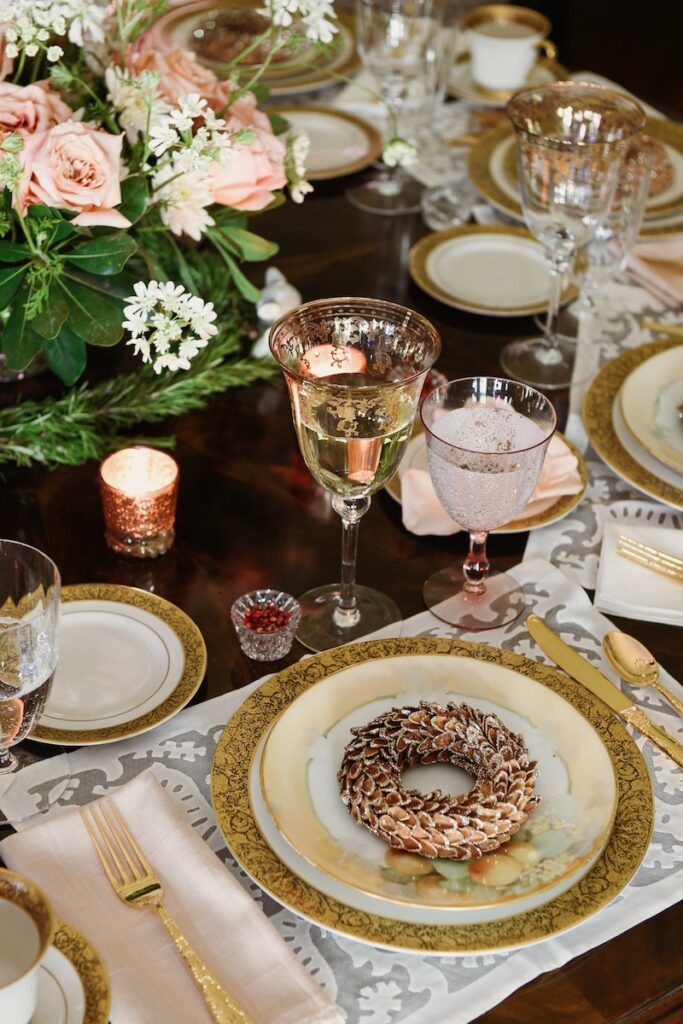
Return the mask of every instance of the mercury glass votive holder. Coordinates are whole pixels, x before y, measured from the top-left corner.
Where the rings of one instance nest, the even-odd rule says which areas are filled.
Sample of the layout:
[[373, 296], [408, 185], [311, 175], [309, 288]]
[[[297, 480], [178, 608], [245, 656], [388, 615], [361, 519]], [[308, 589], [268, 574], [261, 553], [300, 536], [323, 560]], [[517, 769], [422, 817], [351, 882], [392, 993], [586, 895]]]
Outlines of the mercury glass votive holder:
[[175, 534], [174, 528], [179, 476], [179, 468], [175, 460], [165, 452], [143, 446], [134, 446], [109, 455], [101, 464], [99, 475], [105, 526], [105, 539], [109, 547], [118, 553], [139, 558], [154, 558], [165, 553], [172, 545]]
[[[231, 608], [231, 616], [242, 650], [250, 659], [266, 661], [275, 661], [287, 655], [290, 651], [301, 616], [301, 609], [298, 601], [292, 596], [286, 593], [269, 589], [259, 589], [243, 595], [234, 602]], [[264, 621], [260, 622], [253, 618], [256, 611], [263, 611]], [[276, 620], [286, 618], [282, 625], [267, 620], [272, 617]], [[271, 617], [266, 610], [272, 607], [275, 611]]]

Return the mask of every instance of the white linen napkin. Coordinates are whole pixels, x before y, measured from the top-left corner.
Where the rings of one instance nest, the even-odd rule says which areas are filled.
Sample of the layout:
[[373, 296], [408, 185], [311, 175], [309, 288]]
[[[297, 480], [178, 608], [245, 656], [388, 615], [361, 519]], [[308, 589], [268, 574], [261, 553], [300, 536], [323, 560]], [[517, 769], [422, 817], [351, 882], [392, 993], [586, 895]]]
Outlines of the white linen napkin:
[[[399, 467], [399, 474], [401, 482], [402, 520], [405, 528], [417, 535], [436, 535], [443, 536], [455, 534], [461, 529], [453, 520], [440, 503], [428, 472], [419, 468], [411, 468], [403, 470]], [[583, 486], [576, 457], [567, 444], [555, 434], [550, 442], [537, 486], [529, 502], [517, 518], [523, 518], [539, 513], [552, 506], [559, 497], [578, 493]], [[411, 443], [424, 443], [424, 439], [419, 437]]]
[[[201, 959], [256, 1024], [341, 1024], [344, 1018], [300, 965], [249, 894], [232, 877], [202, 838], [182, 818], [152, 772], [147, 770], [116, 791], [115, 799], [124, 821], [164, 885], [164, 903]], [[102, 956], [109, 973], [112, 989], [111, 1024], [207, 1024], [212, 1019], [177, 949], [155, 913], [127, 907], [119, 901], [109, 883], [78, 811], [68, 811], [7, 839], [0, 846], [6, 864], [34, 879], [47, 894], [57, 915], [84, 933]]]
[[683, 531], [666, 527], [626, 525], [606, 520], [604, 524], [603, 540], [597, 578], [594, 606], [599, 610], [643, 620], [683, 626], [683, 585], [660, 574], [632, 562], [617, 553], [618, 538], [621, 533], [633, 539], [670, 554], [683, 558]]

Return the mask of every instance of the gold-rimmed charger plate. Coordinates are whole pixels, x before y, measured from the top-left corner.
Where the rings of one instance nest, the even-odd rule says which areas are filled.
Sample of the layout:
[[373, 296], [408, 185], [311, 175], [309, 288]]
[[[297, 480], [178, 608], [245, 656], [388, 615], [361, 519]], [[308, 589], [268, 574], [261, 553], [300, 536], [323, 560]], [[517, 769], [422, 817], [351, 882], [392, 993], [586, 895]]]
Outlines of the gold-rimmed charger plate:
[[60, 653], [57, 671], [40, 721], [31, 733], [31, 738], [48, 743], [67, 745], [97, 744], [130, 737], [146, 731], [167, 720], [188, 703], [201, 684], [206, 668], [206, 647], [198, 627], [181, 609], [160, 597], [143, 590], [114, 584], [77, 584], [63, 588], [60, 628]]
[[[578, 470], [582, 484], [581, 490], [575, 494], [561, 496], [552, 505], [530, 516], [521, 515], [509, 523], [493, 531], [495, 533], [516, 533], [540, 528], [563, 518], [579, 504], [583, 498], [588, 482], [589, 475], [586, 463], [581, 453], [571, 441], [558, 431], [557, 435], [576, 457]], [[402, 504], [400, 473], [396, 472], [384, 489], [397, 503]], [[424, 435], [424, 429], [420, 421], [416, 421], [413, 431], [413, 439]]]
[[653, 457], [644, 451], [641, 462], [631, 454], [620, 439], [615, 428], [614, 416], [618, 409], [618, 396], [623, 383], [632, 371], [651, 357], [680, 344], [678, 339], [650, 342], [624, 352], [603, 366], [598, 372], [586, 391], [583, 404], [583, 421], [590, 440], [597, 453], [618, 475], [643, 493], [683, 511], [683, 477], [680, 487], [661, 478], [656, 472]]
[[293, 105], [289, 106], [279, 106], [274, 110], [289, 121], [295, 129], [303, 131], [308, 135], [311, 144], [306, 163], [306, 177], [311, 181], [331, 179], [351, 174], [364, 169], [379, 157], [382, 150], [382, 137], [375, 127], [359, 117], [335, 108], [319, 106]]
[[[82, 998], [76, 1001], [83, 1006], [82, 1014], [70, 1005], [70, 980], [62, 977], [63, 972], [62, 965], [49, 951], [41, 968], [49, 973], [55, 986], [59, 989], [66, 1008], [68, 1022], [78, 1019], [79, 1024], [108, 1024], [111, 999], [109, 978], [105, 967], [97, 952], [88, 940], [79, 931], [59, 920], [53, 938], [52, 947], [67, 960], [76, 973], [82, 989]], [[40, 1002], [37, 1015], [40, 1016]]]
[[[424, 236], [412, 247], [409, 257], [409, 271], [415, 282], [428, 294], [451, 307], [488, 316], [508, 317], [533, 315], [547, 311], [551, 282], [543, 246], [522, 226], [464, 225]], [[560, 303], [565, 304], [576, 296], [578, 290], [571, 282], [563, 291]]]
[[[636, 745], [614, 714], [607, 713], [604, 705], [587, 690], [555, 670], [513, 653], [455, 639], [401, 638], [348, 645], [311, 657], [270, 678], [240, 706], [225, 728], [218, 743], [211, 773], [212, 801], [218, 824], [229, 848], [248, 874], [278, 901], [313, 922], [365, 942], [389, 948], [436, 953], [475, 953], [518, 947], [550, 937], [578, 924], [612, 900], [630, 880], [648, 848], [653, 822], [653, 796], [647, 769]], [[445, 655], [478, 659], [499, 664], [551, 688], [574, 706], [592, 725], [609, 752], [617, 781], [618, 797], [614, 823], [607, 845], [590, 871], [569, 890], [533, 910], [501, 920], [464, 925], [421, 925], [353, 908], [313, 887], [285, 866], [266, 842], [258, 828], [249, 797], [251, 762], [272, 722], [298, 695], [322, 679], [367, 661], [419, 655]]]

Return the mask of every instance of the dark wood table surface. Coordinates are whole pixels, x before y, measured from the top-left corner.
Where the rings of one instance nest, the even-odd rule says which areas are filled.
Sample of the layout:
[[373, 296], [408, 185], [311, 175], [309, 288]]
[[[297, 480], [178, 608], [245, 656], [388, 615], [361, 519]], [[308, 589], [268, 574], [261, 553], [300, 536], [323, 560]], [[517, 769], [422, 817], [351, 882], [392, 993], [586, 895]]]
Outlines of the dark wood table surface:
[[[64, 583], [108, 581], [149, 589], [182, 607], [200, 626], [208, 648], [208, 673], [196, 701], [240, 687], [274, 666], [249, 661], [241, 652], [228, 617], [232, 600], [258, 586], [271, 586], [295, 593], [338, 578], [340, 523], [325, 492], [313, 482], [298, 452], [285, 388], [265, 384], [231, 391], [213, 400], [205, 410], [185, 416], [176, 424], [181, 475], [176, 541], [169, 553], [154, 562], [118, 558], [105, 547], [95, 463], [78, 468], [11, 470], [5, 476], [0, 513], [0, 535], [26, 541], [46, 551], [61, 567]], [[442, 333], [443, 351], [437, 367], [450, 377], [499, 372], [498, 353], [503, 343], [532, 327], [531, 321], [487, 318], [454, 311], [428, 298], [410, 280], [406, 264], [411, 243], [425, 231], [418, 217], [381, 218], [361, 213], [346, 203], [342, 181], [321, 184], [301, 208], [290, 204], [254, 220], [252, 228], [280, 243], [282, 252], [275, 262], [308, 299], [338, 295], [365, 295], [397, 301], [422, 311]], [[531, 983], [478, 1019], [487, 1024], [665, 1024], [683, 1021], [683, 913], [679, 904]], [[403, 529], [399, 507], [381, 492], [361, 526], [358, 581], [381, 587], [395, 599], [406, 617], [423, 610], [421, 587], [427, 575], [464, 554], [466, 538], [419, 538]], [[683, 646], [678, 628], [617, 619], [617, 625], [639, 637], [675, 677], [683, 680]], [[491, 537], [490, 554], [498, 565], [512, 566], [522, 558], [527, 534]], [[566, 394], [554, 394], [562, 418], [566, 413]], [[300, 657], [304, 650], [296, 647], [278, 668]]]

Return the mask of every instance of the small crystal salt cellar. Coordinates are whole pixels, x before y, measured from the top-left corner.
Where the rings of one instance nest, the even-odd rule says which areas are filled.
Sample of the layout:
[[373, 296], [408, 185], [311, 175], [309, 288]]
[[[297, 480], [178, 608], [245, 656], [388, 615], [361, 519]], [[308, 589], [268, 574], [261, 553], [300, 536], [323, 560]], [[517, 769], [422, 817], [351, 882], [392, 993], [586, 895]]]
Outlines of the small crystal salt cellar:
[[290, 651], [301, 616], [301, 609], [298, 601], [289, 594], [271, 589], [261, 589], [247, 593], [236, 600], [231, 609], [231, 617], [243, 651], [250, 658], [263, 661], [275, 661], [287, 655]]

